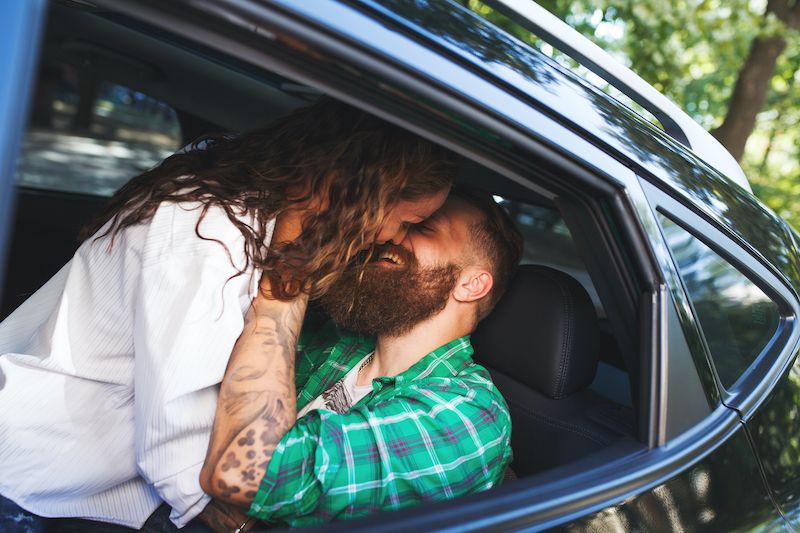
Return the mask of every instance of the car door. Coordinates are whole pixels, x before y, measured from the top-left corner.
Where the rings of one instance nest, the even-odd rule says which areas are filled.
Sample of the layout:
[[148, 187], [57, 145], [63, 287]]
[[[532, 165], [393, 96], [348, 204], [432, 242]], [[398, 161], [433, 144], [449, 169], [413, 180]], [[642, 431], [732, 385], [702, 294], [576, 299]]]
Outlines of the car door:
[[[618, 254], [619, 270], [644, 268], [629, 263], [649, 264], [648, 285], [628, 290], [641, 307], [622, 310], [609, 306], [606, 310], [627, 326], [619, 329], [643, 360], [635, 375], [641, 382], [642, 437], [626, 450], [563, 470], [530, 477], [457, 500], [331, 525], [331, 530], [451, 530], [567, 528], [604, 530], [615, 527], [635, 530], [756, 528], [770, 525], [777, 516], [759, 475], [758, 465], [736, 412], [719, 403], [719, 390], [707, 386], [707, 366], [696, 362], [678, 325], [676, 306], [663, 286], [663, 274], [654, 262], [642, 226], [654, 242], [660, 242], [656, 222], [632, 169], [637, 164], [579, 135], [559, 114], [531, 96], [535, 83], [553, 92], [552, 101], [570, 100], [569, 85], [556, 86], [549, 65], [516, 49], [510, 50], [541, 69], [539, 78], [519, 79], [519, 87], [500, 86], [496, 79], [451, 58], [453, 52], [412, 30], [362, 12], [349, 3], [329, 1], [284, 3], [187, 1], [165, 3], [154, 0], [130, 2], [97, 1], [159, 27], [163, 31], [190, 41], [202, 39], [204, 44], [319, 87], [417, 131], [442, 138], [466, 154], [502, 170], [513, 169], [501, 178], [511, 193], [522, 189], [549, 193], [530, 177], [545, 168], [558, 181], [573, 188], [611, 229], [581, 235], [587, 247], [608, 239], [625, 246], [630, 255]], [[588, 228], [593, 224], [577, 201], [570, 209], [574, 227]], [[620, 273], [609, 266], [600, 289], [612, 294], [625, 292], [609, 285]], [[418, 12], [436, 3], [395, 2]], [[744, 498], [736, 482], [743, 478], [751, 480]], [[491, 34], [491, 28], [478, 28], [477, 36]], [[662, 245], [659, 258], [669, 257]], [[591, 199], [594, 190], [602, 201]]]
[[[748, 242], [738, 243], [686, 207], [653, 191], [649, 197], [656, 200], [659, 221], [681, 274], [682, 290], [686, 292], [689, 322], [684, 325], [702, 340], [696, 347], [711, 364], [722, 402], [738, 413], [758, 460], [761, 474], [778, 509], [795, 528], [800, 525], [800, 363], [797, 359], [798, 340], [797, 325], [798, 303], [796, 274], [793, 267], [797, 261], [798, 251], [784, 224], [775, 217], [764, 216], [756, 223], [758, 210], [747, 206], [746, 202], [728, 199], [727, 217], [720, 219], [724, 224], [757, 228]], [[773, 261], [764, 260], [768, 251], [772, 251]]]
[[786, 518], [796, 529], [800, 529], [800, 360], [795, 359], [794, 364], [782, 373], [778, 385], [748, 422], [754, 445], [762, 462], [764, 471], [776, 502]]
[[0, 18], [0, 78], [0, 159], [0, 280], [3, 279], [6, 253], [14, 204], [13, 186], [15, 174], [14, 170], [19, 149], [20, 141], [25, 124], [33, 83], [40, 31], [44, 18], [45, 0], [9, 0], [2, 5], [3, 14]]

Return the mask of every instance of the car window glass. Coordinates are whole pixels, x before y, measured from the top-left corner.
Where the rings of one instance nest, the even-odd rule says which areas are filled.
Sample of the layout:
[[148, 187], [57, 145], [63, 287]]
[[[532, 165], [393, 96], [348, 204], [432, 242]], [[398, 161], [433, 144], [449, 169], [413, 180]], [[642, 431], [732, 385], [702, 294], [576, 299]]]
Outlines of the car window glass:
[[777, 331], [780, 315], [777, 304], [743, 274], [703, 243], [670, 219], [659, 213], [659, 219], [668, 245], [673, 255], [711, 354], [713, 362], [723, 386], [730, 387], [756, 358]]
[[548, 266], [569, 274], [578, 280], [590, 295], [600, 316], [604, 315], [600, 301], [583, 261], [579, 257], [569, 230], [559, 211], [551, 207], [526, 203], [495, 196], [496, 200], [505, 208], [519, 228], [524, 238], [524, 249], [521, 264], [538, 264]]
[[32, 110], [30, 124], [25, 136], [17, 176], [17, 185], [40, 189], [81, 193], [99, 196], [110, 196], [129, 179], [156, 164], [181, 146], [181, 131], [176, 112], [164, 103], [124, 86], [97, 79], [88, 72], [65, 65], [46, 65], [40, 70]]

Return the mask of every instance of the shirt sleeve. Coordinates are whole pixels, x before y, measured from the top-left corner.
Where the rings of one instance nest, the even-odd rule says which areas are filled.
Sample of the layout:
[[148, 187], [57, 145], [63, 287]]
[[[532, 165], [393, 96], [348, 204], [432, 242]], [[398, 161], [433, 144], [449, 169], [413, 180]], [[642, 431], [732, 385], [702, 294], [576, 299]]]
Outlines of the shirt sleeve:
[[403, 392], [373, 405], [358, 406], [343, 414], [323, 410], [313, 411], [299, 420], [278, 445], [250, 510], [250, 516], [295, 527], [311, 525], [337, 519], [357, 518], [379, 510], [397, 509], [423, 502], [447, 499], [489, 488], [500, 482], [505, 466], [510, 459], [510, 419], [504, 402], [486, 389], [467, 389], [407, 387]]
[[171, 520], [180, 527], [199, 514], [210, 499], [200, 488], [199, 473], [205, 457], [215, 412], [218, 389], [234, 344], [242, 330], [244, 313], [251, 300], [254, 273], [237, 275], [243, 259], [243, 236], [221, 210], [209, 209], [199, 228], [202, 239], [194, 232], [200, 210], [187, 210], [179, 205], [161, 206], [151, 223], [142, 253], [142, 272], [134, 303], [134, 316], [136, 461], [140, 474], [172, 508]]

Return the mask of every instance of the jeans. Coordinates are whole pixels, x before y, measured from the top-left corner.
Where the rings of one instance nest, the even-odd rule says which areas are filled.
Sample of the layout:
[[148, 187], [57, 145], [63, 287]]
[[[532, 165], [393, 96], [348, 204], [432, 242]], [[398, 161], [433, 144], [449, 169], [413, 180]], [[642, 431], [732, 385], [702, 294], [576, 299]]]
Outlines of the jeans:
[[[5, 533], [128, 533], [136, 530], [120, 525], [103, 522], [73, 518], [46, 518], [38, 516], [23, 509], [11, 500], [0, 495], [0, 532]], [[174, 532], [189, 533], [207, 533], [211, 530], [197, 520], [192, 521], [180, 530], [169, 520], [170, 507], [163, 503], [147, 520], [139, 531], [151, 533], [170, 533]]]
[[28, 512], [12, 501], [0, 495], [0, 531], [11, 533], [43, 533], [48, 531], [47, 524], [47, 519], [38, 516]]

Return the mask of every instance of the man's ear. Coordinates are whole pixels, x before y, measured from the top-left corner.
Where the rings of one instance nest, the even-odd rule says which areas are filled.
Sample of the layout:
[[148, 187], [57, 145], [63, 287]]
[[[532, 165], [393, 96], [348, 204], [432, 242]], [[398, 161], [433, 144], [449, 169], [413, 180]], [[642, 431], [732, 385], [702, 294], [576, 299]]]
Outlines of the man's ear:
[[453, 297], [458, 301], [464, 303], [473, 302], [481, 299], [489, 293], [493, 285], [493, 278], [490, 272], [484, 269], [476, 267], [468, 267], [463, 269], [459, 276], [453, 291]]

